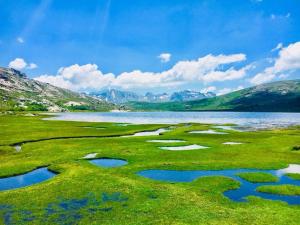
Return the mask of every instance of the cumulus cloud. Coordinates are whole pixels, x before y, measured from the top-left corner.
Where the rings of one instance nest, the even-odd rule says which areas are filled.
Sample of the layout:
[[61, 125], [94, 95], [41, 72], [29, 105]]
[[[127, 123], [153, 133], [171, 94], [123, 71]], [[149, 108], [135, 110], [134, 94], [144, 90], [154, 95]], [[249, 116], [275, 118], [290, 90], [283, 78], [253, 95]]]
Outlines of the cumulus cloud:
[[22, 37], [18, 37], [17, 40], [17, 42], [22, 43], [20, 44], [24, 43], [24, 39]]
[[15, 59], [9, 63], [8, 67], [11, 68], [18, 70], [29, 69], [33, 69], [37, 68], [37, 65], [35, 63], [31, 63], [29, 64], [22, 58], [17, 58]]
[[245, 76], [250, 67], [246, 66], [236, 70], [232, 65], [229, 69], [222, 70], [222, 65], [229, 65], [246, 60], [246, 56], [243, 54], [233, 54], [231, 55], [208, 55], [194, 60], [177, 62], [171, 69], [159, 73], [149, 72], [145, 72], [138, 70], [130, 72], [124, 72], [118, 75], [115, 75], [111, 73], [104, 74], [99, 70], [97, 65], [93, 64], [79, 65], [73, 65], [68, 67], [60, 68], [56, 75], [43, 75], [35, 79], [37, 80], [53, 84], [53, 85], [77, 91], [83, 91], [98, 90], [104, 87], [118, 87], [126, 89], [133, 88], [140, 89], [144, 88], [171, 87], [177, 86], [191, 82], [205, 82], [203, 83], [218, 82], [239, 79]]
[[244, 89], [245, 88], [241, 85], [236, 88], [225, 88], [221, 89], [217, 92], [217, 96], [218, 96], [230, 93], [231, 92], [232, 92]]
[[212, 92], [216, 91], [217, 88], [214, 86], [208, 86], [210, 87], [206, 87], [202, 89], [201, 90], [202, 93]]
[[283, 44], [282, 43], [278, 43], [276, 47], [271, 50], [271, 52], [273, 52], [279, 50], [283, 48]]
[[158, 57], [162, 63], [164, 63], [169, 62], [171, 58], [171, 54], [169, 53], [161, 53]]
[[273, 66], [269, 67], [266, 68], [263, 72], [259, 73], [253, 77], [250, 81], [251, 83], [255, 84], [259, 84], [267, 82], [272, 80], [278, 76], [279, 78], [284, 72], [285, 74], [300, 69], [300, 42], [295, 42], [297, 43], [290, 44], [289, 46], [281, 48], [279, 52], [279, 56], [275, 59], [274, 64]]

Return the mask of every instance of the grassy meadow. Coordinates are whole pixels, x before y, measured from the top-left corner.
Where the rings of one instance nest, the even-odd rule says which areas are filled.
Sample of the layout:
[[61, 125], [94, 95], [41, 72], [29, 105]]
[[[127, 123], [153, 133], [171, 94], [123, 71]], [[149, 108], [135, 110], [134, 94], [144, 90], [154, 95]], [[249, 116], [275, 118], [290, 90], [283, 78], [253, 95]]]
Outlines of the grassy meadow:
[[[225, 197], [222, 193], [227, 190], [238, 188], [239, 182], [227, 177], [203, 177], [188, 183], [176, 183], [156, 181], [138, 176], [137, 172], [147, 169], [160, 169], [201, 170], [246, 168], [269, 169], [285, 168], [290, 164], [300, 164], [300, 151], [294, 151], [292, 147], [300, 145], [300, 127], [293, 127], [282, 129], [251, 132], [227, 131], [227, 135], [191, 134], [190, 131], [212, 129], [223, 131], [206, 124], [178, 124], [170, 131], [158, 136], [132, 137], [120, 137], [138, 132], [166, 128], [171, 125], [132, 125], [124, 126], [114, 123], [96, 123], [41, 120], [48, 116], [25, 116], [25, 114], [0, 116], [0, 178], [25, 173], [46, 166], [57, 173], [55, 177], [41, 183], [13, 190], [0, 192], [0, 224], [135, 224], [139, 225], [152, 224], [277, 224], [300, 224], [300, 205], [290, 205], [284, 202], [268, 200], [252, 196], [245, 202], [235, 202]], [[98, 153], [97, 158], [106, 157], [123, 159], [128, 161], [127, 165], [115, 168], [100, 168], [81, 158], [90, 153]], [[186, 151], [170, 151], [158, 149], [163, 146], [178, 146], [197, 144], [210, 147], [205, 149]], [[146, 141], [155, 139], [184, 139], [186, 143], [152, 143]], [[259, 174], [254, 175], [244, 174], [248, 179], [255, 180], [275, 179]], [[13, 146], [23, 142], [22, 150], [18, 153]], [[224, 145], [223, 142], [239, 142], [244, 144], [238, 145]], [[270, 188], [266, 191], [280, 192], [280, 188]]]

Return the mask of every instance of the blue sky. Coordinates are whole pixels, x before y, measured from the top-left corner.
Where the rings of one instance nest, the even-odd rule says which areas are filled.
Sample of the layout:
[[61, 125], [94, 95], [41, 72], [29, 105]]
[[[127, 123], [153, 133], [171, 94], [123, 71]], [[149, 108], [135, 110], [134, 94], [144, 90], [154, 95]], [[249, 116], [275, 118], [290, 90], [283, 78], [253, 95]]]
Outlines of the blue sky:
[[110, 87], [141, 92], [149, 91], [160, 92], [164, 91], [169, 92], [182, 89], [207, 90], [223, 93], [260, 83], [278, 80], [299, 78], [300, 60], [299, 44], [300, 38], [300, 0], [150, 0], [137, 1], [133, 0], [27, 0], [0, 0], [0, 65], [17, 68], [25, 72], [31, 77], [57, 85], [79, 91], [92, 91]]

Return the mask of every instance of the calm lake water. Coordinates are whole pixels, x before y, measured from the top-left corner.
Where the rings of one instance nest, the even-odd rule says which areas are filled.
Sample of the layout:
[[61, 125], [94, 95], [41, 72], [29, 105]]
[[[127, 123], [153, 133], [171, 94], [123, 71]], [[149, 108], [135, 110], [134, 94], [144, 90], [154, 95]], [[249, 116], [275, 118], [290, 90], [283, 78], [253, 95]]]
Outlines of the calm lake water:
[[242, 126], [247, 126], [259, 128], [278, 127], [283, 127], [293, 125], [300, 125], [300, 113], [275, 113], [253, 112], [82, 112], [84, 113], [79, 112], [73, 113], [55, 113], [56, 117], [48, 118], [50, 120], [84, 121], [87, 122], [112, 122], [121, 123], [144, 124], [167, 124], [186, 123], [190, 122], [199, 123], [221, 124], [230, 123]]

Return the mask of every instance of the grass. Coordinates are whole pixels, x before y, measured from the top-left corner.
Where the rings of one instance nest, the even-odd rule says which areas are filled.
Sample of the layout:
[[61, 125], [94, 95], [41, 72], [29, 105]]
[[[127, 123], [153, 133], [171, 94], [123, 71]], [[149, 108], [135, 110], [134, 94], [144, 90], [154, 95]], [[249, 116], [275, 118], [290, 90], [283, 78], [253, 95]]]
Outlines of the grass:
[[[287, 129], [251, 132], [226, 131], [229, 135], [189, 134], [189, 130], [209, 130], [213, 125], [200, 124], [180, 125], [159, 137], [137, 137], [121, 138], [117, 136], [132, 134], [139, 131], [153, 130], [170, 125], [140, 125], [122, 126], [112, 123], [96, 123], [42, 120], [45, 116], [28, 117], [20, 114], [0, 116], [0, 177], [24, 173], [41, 166], [49, 166], [50, 169], [59, 173], [54, 178], [38, 184], [14, 190], [0, 192], [0, 224], [6, 223], [25, 224], [32, 218], [31, 224], [145, 224], [282, 224], [298, 224], [300, 220], [300, 206], [293, 206], [282, 202], [265, 200], [257, 197], [251, 197], [247, 203], [239, 203], [231, 201], [222, 194], [224, 191], [240, 187], [238, 182], [226, 177], [203, 177], [189, 183], [172, 183], [155, 181], [136, 175], [138, 171], [148, 169], [177, 169], [186, 170], [201, 169], [205, 170], [242, 168], [275, 169], [283, 168], [290, 164], [300, 164], [300, 156], [297, 152], [291, 151], [291, 147], [299, 144], [300, 130], [296, 127]], [[173, 152], [160, 150], [159, 146], [179, 146], [183, 143], [151, 143], [146, 141], [158, 138], [186, 140], [185, 145], [196, 144], [209, 146], [209, 149], [202, 150]], [[89, 153], [98, 153], [97, 157], [121, 158], [129, 161], [127, 165], [110, 169], [98, 167], [81, 158]], [[11, 145], [29, 140], [36, 140], [22, 145], [22, 151], [17, 153]], [[233, 146], [226, 146], [221, 143], [233, 140], [248, 144]], [[104, 127], [105, 129], [84, 128], [86, 127]], [[75, 137], [71, 139], [62, 139], [65, 137]], [[75, 203], [69, 207], [70, 201]]]
[[293, 173], [289, 173], [285, 175], [295, 180], [300, 180], [300, 174]]
[[267, 185], [258, 187], [256, 190], [260, 192], [267, 193], [283, 195], [299, 195], [300, 197], [300, 186], [291, 185], [287, 184], [288, 185]]
[[275, 176], [271, 174], [262, 172], [247, 172], [243, 173], [238, 173], [237, 175], [243, 179], [253, 183], [268, 182], [274, 182], [278, 181], [278, 177]]

